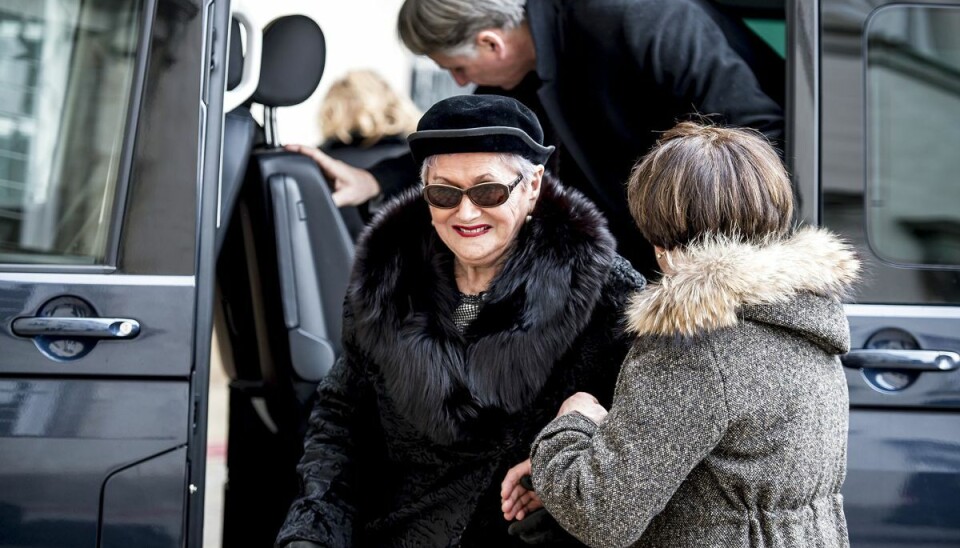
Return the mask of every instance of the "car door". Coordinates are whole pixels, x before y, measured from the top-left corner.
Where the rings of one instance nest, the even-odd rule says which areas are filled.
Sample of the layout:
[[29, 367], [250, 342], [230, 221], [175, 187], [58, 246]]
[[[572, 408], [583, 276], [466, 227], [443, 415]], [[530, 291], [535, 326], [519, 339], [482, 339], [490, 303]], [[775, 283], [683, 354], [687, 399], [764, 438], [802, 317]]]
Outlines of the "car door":
[[807, 220], [828, 227], [854, 243], [865, 265], [862, 284], [847, 306], [853, 349], [844, 359], [851, 404], [847, 478], [842, 492], [853, 547], [960, 546], [960, 370], [960, 153], [960, 1], [940, 0], [938, 4], [880, 0], [822, 0], [818, 3], [792, 2], [792, 159]]
[[199, 546], [201, 540], [214, 233], [216, 219], [228, 2], [208, 0], [15, 0], [0, 3], [0, 545], [22, 547]]

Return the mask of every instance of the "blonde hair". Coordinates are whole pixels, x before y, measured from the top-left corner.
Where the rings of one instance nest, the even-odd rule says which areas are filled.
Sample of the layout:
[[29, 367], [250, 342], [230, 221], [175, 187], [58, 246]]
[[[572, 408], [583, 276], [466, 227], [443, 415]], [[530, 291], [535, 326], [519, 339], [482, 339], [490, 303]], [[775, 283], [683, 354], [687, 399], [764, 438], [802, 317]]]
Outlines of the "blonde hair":
[[348, 144], [359, 137], [363, 146], [371, 146], [387, 135], [406, 135], [416, 130], [416, 126], [421, 114], [409, 99], [396, 93], [385, 80], [369, 69], [349, 72], [331, 85], [320, 107], [320, 118], [321, 132], [324, 139], [336, 139]]
[[716, 127], [692, 122], [682, 122], [661, 136], [654, 148], [634, 167], [628, 183], [628, 201], [631, 213], [643, 236], [652, 244], [670, 250], [709, 235], [722, 235], [750, 241], [759, 241], [767, 237], [789, 233], [793, 225], [793, 194], [788, 175], [777, 153], [762, 134], [750, 129]]

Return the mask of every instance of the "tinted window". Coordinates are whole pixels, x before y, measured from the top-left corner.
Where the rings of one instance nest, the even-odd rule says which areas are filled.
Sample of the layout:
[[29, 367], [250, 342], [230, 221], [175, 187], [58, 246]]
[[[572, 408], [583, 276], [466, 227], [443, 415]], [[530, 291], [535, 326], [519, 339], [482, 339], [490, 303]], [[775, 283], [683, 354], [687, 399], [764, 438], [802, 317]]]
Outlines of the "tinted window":
[[821, 223], [854, 243], [866, 267], [854, 300], [861, 303], [919, 304], [960, 304], [960, 263], [952, 250], [952, 224], [957, 220], [951, 209], [960, 211], [957, 134], [960, 109], [956, 92], [943, 84], [951, 80], [955, 68], [960, 6], [893, 5], [875, 9], [856, 0], [821, 3], [820, 161]]
[[866, 59], [866, 121], [867, 193], [866, 208], [868, 240], [875, 255], [888, 262], [911, 265], [960, 265], [960, 107], [960, 16], [960, 9], [917, 6], [891, 6], [877, 11], [868, 21]]
[[21, 0], [0, 4], [0, 263], [23, 263], [103, 264], [106, 258], [117, 185], [120, 176], [123, 139], [133, 78], [140, 22], [140, 2], [119, 2], [107, 0], [65, 0], [50, 2]]

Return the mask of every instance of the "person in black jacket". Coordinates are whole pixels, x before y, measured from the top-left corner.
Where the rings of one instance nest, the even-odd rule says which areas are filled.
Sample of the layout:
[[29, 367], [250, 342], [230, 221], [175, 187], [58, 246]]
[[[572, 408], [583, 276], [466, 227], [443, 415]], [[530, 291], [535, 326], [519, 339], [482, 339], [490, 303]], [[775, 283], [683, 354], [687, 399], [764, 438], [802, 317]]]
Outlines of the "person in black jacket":
[[[369, 70], [352, 70], [331, 84], [320, 106], [320, 128], [323, 139], [320, 150], [331, 157], [357, 168], [367, 169], [381, 161], [410, 153], [405, 137], [415, 130], [421, 114], [408, 98], [398, 93], [376, 72]], [[349, 232], [355, 241], [372, 216], [379, 201], [373, 199], [354, 206], [340, 207], [340, 213]]]
[[644, 279], [619, 255], [602, 215], [580, 192], [564, 187], [542, 167], [554, 147], [543, 146], [543, 134], [534, 114], [517, 101], [506, 97], [469, 95], [444, 100], [427, 111], [408, 143], [422, 167], [423, 187], [409, 190], [384, 207], [360, 241], [344, 312], [344, 354], [320, 385], [299, 468], [303, 491], [293, 504], [277, 540], [277, 546], [375, 547], [517, 546], [542, 534], [524, 536], [518, 522], [506, 522], [501, 507], [501, 481], [508, 469], [526, 459], [535, 434], [552, 419], [563, 399], [578, 391], [589, 391], [608, 403], [628, 343], [620, 323], [630, 296], [643, 287]]
[[[428, 55], [462, 84], [472, 82], [482, 86], [479, 91], [514, 96], [536, 112], [545, 125], [547, 141], [559, 147], [550, 170], [595, 201], [607, 216], [621, 253], [646, 275], [657, 270], [652, 249], [637, 232], [627, 206], [624, 186], [634, 164], [654, 144], [659, 134], [673, 127], [677, 121], [697, 115], [716, 115], [714, 122], [757, 129], [775, 144], [782, 147], [783, 123], [784, 68], [782, 60], [738, 19], [727, 15], [708, 0], [441, 0], [406, 0], [400, 11], [398, 29], [403, 42], [415, 53]], [[415, 182], [415, 168], [409, 158], [386, 162], [362, 173], [320, 157], [320, 167], [339, 183], [341, 203], [362, 201], [381, 192], [388, 195]]]

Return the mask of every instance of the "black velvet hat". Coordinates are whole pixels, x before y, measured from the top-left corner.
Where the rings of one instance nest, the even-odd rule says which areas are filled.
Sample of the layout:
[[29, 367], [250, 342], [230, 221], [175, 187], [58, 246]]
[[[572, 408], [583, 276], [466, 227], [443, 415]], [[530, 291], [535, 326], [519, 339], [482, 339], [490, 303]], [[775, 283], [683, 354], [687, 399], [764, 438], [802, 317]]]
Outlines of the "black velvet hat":
[[448, 98], [437, 102], [421, 117], [417, 130], [408, 137], [410, 149], [418, 165], [431, 155], [476, 152], [511, 153], [519, 155], [536, 164], [544, 164], [554, 150], [554, 146], [543, 146], [543, 130], [536, 116], [531, 110], [515, 99], [496, 95], [463, 95]]

